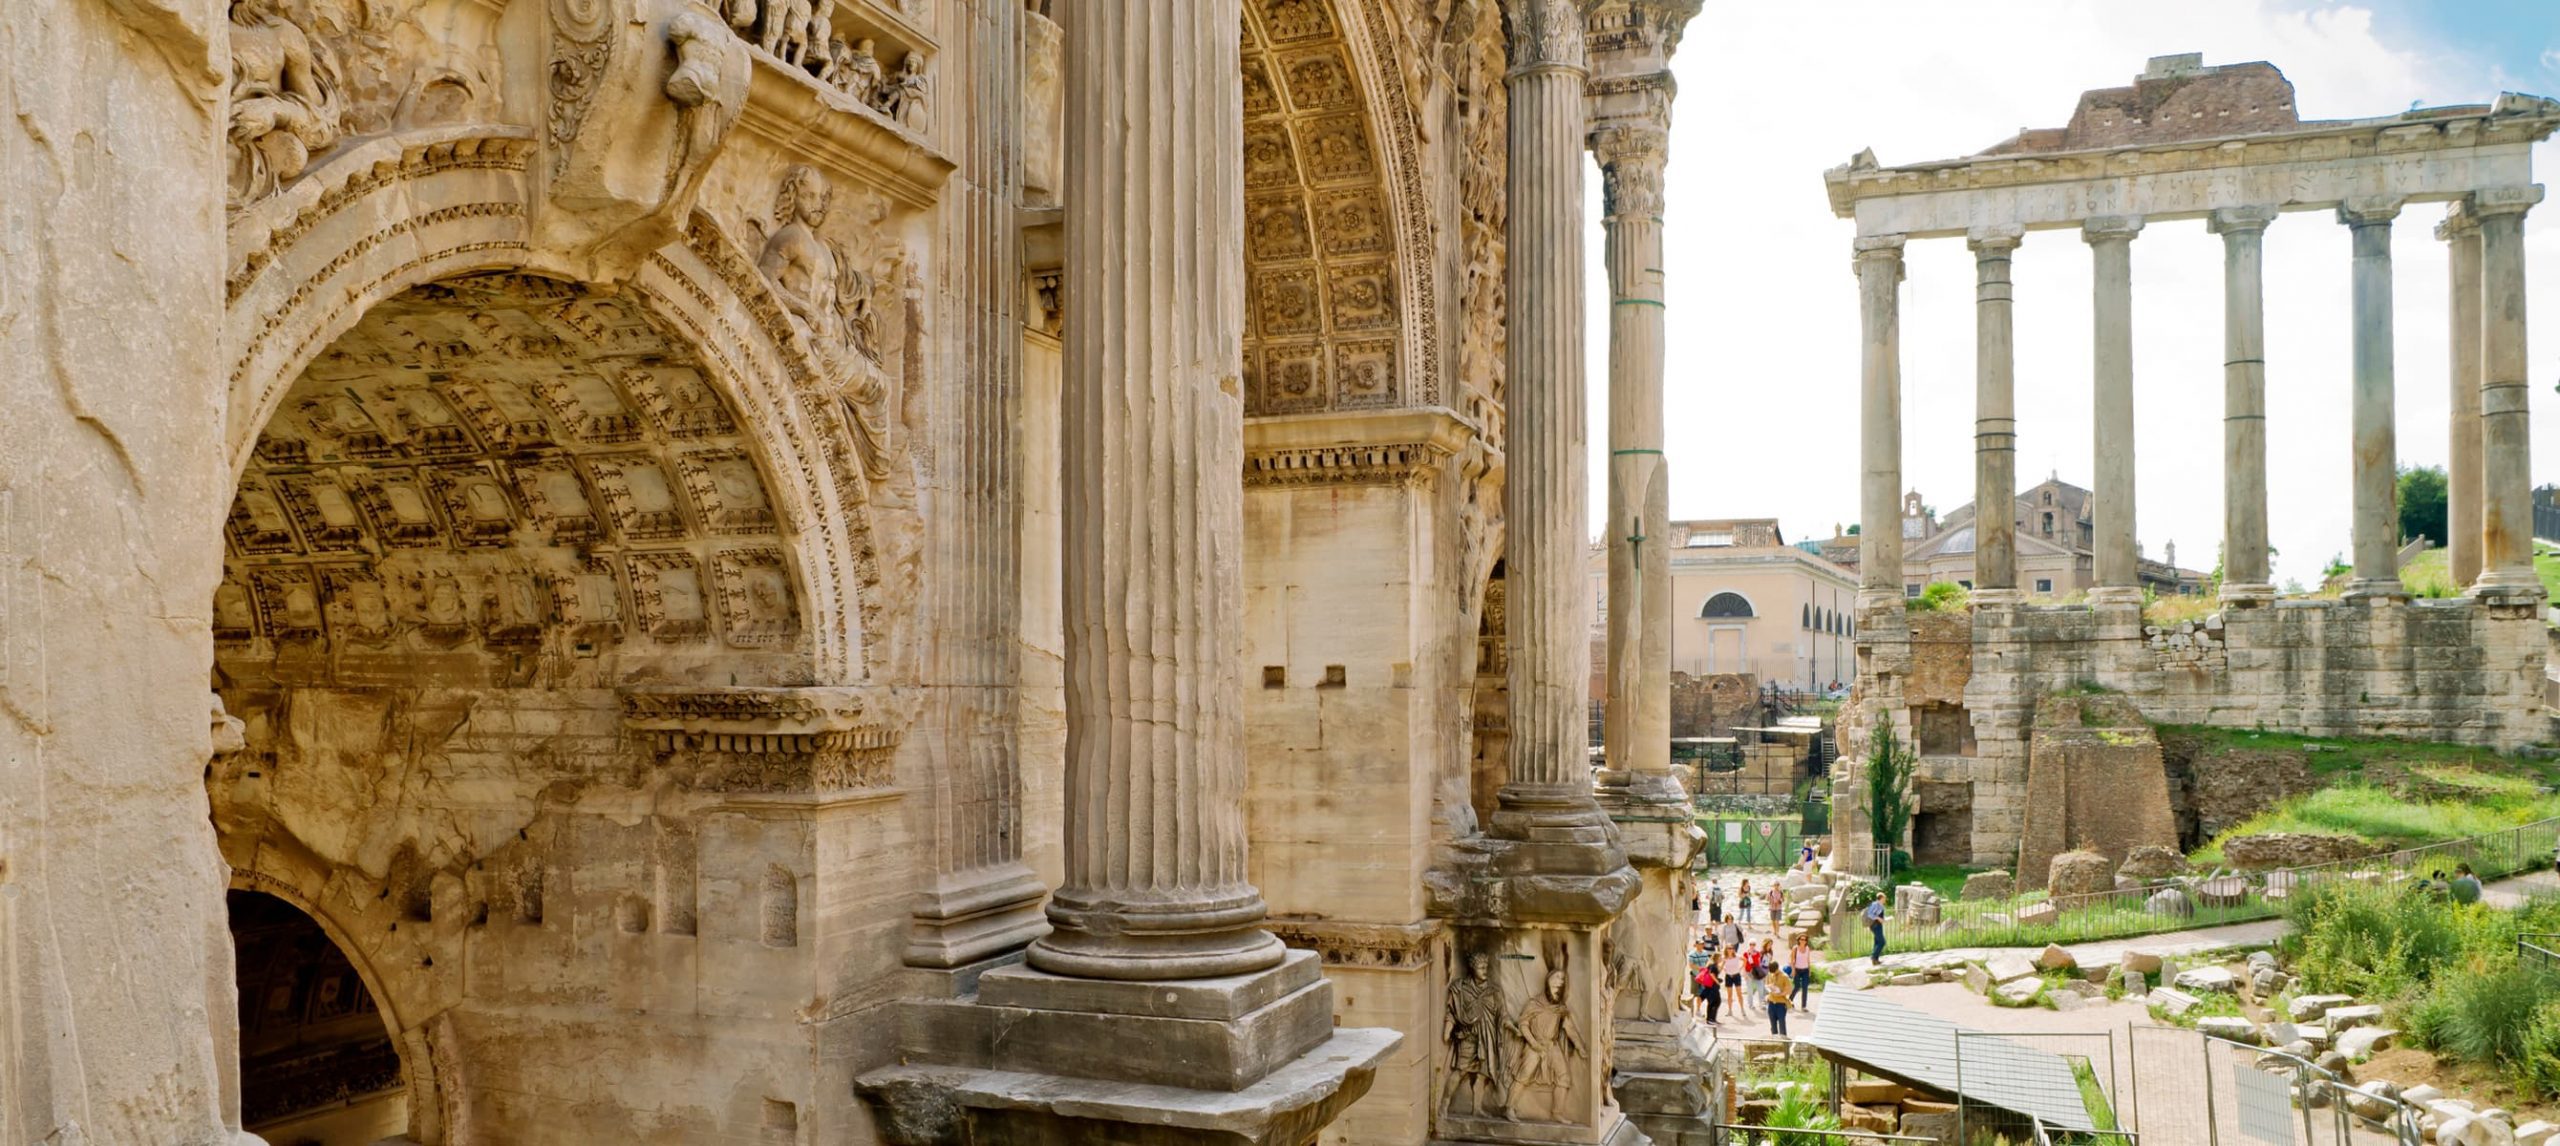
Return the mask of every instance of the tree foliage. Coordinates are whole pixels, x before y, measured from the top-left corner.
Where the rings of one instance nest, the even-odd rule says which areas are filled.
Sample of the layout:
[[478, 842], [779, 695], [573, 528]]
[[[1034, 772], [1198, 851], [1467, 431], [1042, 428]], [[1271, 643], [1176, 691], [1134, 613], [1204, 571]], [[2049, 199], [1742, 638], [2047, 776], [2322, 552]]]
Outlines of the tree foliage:
[[1889, 714], [1879, 713], [1867, 756], [1865, 773], [1867, 802], [1872, 840], [1878, 851], [1889, 853], [1898, 847], [1915, 809], [1912, 781], [1917, 761], [1917, 755], [1899, 741]]
[[2401, 540], [2424, 537], [2434, 546], [2445, 546], [2448, 538], [2448, 484], [2446, 472], [2441, 466], [2401, 467], [2397, 482], [2398, 527]]

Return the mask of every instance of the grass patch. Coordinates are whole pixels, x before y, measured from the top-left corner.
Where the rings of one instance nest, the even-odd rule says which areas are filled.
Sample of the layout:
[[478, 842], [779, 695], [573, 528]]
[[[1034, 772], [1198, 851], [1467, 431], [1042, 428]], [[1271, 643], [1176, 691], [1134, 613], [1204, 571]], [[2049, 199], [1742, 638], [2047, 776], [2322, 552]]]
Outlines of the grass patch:
[[2095, 1074], [2091, 1064], [2086, 1058], [2074, 1058], [2071, 1064], [2084, 1107], [2101, 1136], [2089, 1140], [2090, 1146], [2132, 1146], [2128, 1139], [2112, 1132], [2121, 1129], [2114, 1110]]
[[2220, 602], [2217, 596], [2201, 592], [2197, 594], [2161, 596], [2147, 592], [2141, 616], [2146, 624], [2165, 627], [2187, 622], [2200, 622], [2210, 615], [2220, 610]]
[[[2454, 585], [2451, 578], [2446, 549], [2429, 549], [2411, 559], [2400, 571], [2402, 585], [2415, 597], [2453, 597], [2462, 595], [2463, 587]], [[2560, 601], [2560, 554], [2537, 547], [2534, 563], [2536, 572], [2544, 587], [2547, 600]]]
[[2162, 1023], [2192, 1030], [2201, 1019], [2216, 1017], [2246, 1017], [2246, 1012], [2236, 995], [2219, 992], [2200, 992], [2195, 995], [2199, 1003], [2180, 1015], [2172, 1015], [2160, 1005], [2152, 1004], [2148, 1009], [2153, 1018]]
[[1954, 864], [1912, 865], [1896, 875], [1902, 884], [1916, 883], [1926, 885], [1946, 900], [1959, 899], [1966, 878], [1977, 872], [1990, 869]]
[[2560, 815], [2560, 796], [2542, 794], [2531, 780], [2434, 767], [2423, 771], [2432, 779], [2461, 790], [2460, 798], [2420, 800], [2363, 782], [2349, 782], [2288, 799], [2225, 831], [2191, 857], [2198, 864], [2221, 864], [2223, 842], [2236, 836], [2278, 832], [2352, 836], [2394, 850], [2463, 837], [2489, 834]]
[[2193, 740], [2202, 754], [2231, 751], [2285, 751], [2302, 753], [2315, 774], [2328, 778], [2357, 775], [2377, 764], [2402, 766], [2453, 765], [2476, 771], [2528, 777], [2543, 783], [2560, 782], [2560, 763], [2507, 756], [2482, 747], [2380, 738], [2316, 737], [2289, 733], [2192, 725], [2162, 725], [2158, 728], [2164, 739], [2173, 735]]

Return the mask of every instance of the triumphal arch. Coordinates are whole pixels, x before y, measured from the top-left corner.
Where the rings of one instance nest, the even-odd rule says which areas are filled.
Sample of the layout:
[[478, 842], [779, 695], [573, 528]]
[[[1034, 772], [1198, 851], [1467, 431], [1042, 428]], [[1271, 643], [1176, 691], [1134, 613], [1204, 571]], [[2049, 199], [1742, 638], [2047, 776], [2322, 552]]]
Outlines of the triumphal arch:
[[[1704, 1141], [1711, 1081], [1676, 998], [1692, 832], [1662, 750], [1668, 645], [1646, 637], [1641, 593], [1612, 613], [1610, 766], [1587, 764], [1583, 317], [1596, 289], [1611, 305], [1613, 577], [1660, 585], [1661, 223], [1672, 53], [1697, 0], [72, 0], [0, 9], [10, 129], [0, 147], [0, 926], [0, 1139], [104, 1143], [1638, 1142]], [[1582, 281], [1585, 166], [1598, 165], [1610, 279]]]

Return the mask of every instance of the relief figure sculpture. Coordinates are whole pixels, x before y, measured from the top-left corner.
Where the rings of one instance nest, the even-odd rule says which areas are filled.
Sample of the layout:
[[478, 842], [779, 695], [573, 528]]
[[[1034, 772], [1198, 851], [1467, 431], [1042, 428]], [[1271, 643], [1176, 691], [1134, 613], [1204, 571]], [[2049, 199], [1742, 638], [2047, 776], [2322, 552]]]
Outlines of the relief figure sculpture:
[[1564, 1000], [1567, 977], [1561, 969], [1548, 973], [1544, 994], [1525, 1003], [1519, 1016], [1509, 1024], [1509, 1030], [1520, 1041], [1519, 1070], [1512, 1082], [1509, 1103], [1515, 1117], [1523, 1117], [1521, 1102], [1524, 1093], [1543, 1092], [1539, 1120], [1560, 1121], [1562, 1104], [1572, 1090], [1571, 1059], [1587, 1057], [1584, 1035]]
[[235, 206], [267, 194], [302, 174], [313, 157], [328, 150], [338, 139], [342, 109], [339, 77], [326, 51], [287, 15], [280, 0], [234, 0], [230, 7], [230, 41], [232, 64], [228, 134], [231, 150], [229, 191]]
[[1499, 985], [1491, 977], [1491, 956], [1480, 952], [1467, 956], [1467, 972], [1450, 985], [1443, 1039], [1451, 1050], [1449, 1092], [1445, 1097], [1447, 1109], [1456, 1114], [1461, 1111], [1481, 1116], [1501, 1116], [1511, 1087], [1503, 1063], [1501, 1036], [1508, 1019], [1503, 1009]]

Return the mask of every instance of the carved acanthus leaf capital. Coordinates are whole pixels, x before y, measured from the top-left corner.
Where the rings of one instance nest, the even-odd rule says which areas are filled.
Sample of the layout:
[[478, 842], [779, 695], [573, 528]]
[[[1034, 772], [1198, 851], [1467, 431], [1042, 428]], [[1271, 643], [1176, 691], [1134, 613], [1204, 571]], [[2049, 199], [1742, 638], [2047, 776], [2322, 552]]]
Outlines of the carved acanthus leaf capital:
[[1663, 174], [1667, 156], [1668, 126], [1642, 120], [1614, 121], [1590, 133], [1590, 145], [1602, 172], [1605, 217], [1660, 217], [1663, 212]]
[[2021, 224], [1989, 224], [1968, 229], [1966, 245], [1980, 257], [1998, 257], [2014, 251], [2022, 242], [2025, 231]]
[[1510, 37], [1510, 65], [1515, 71], [1545, 67], [1584, 68], [1588, 63], [1582, 0], [1504, 0], [1507, 29]]

